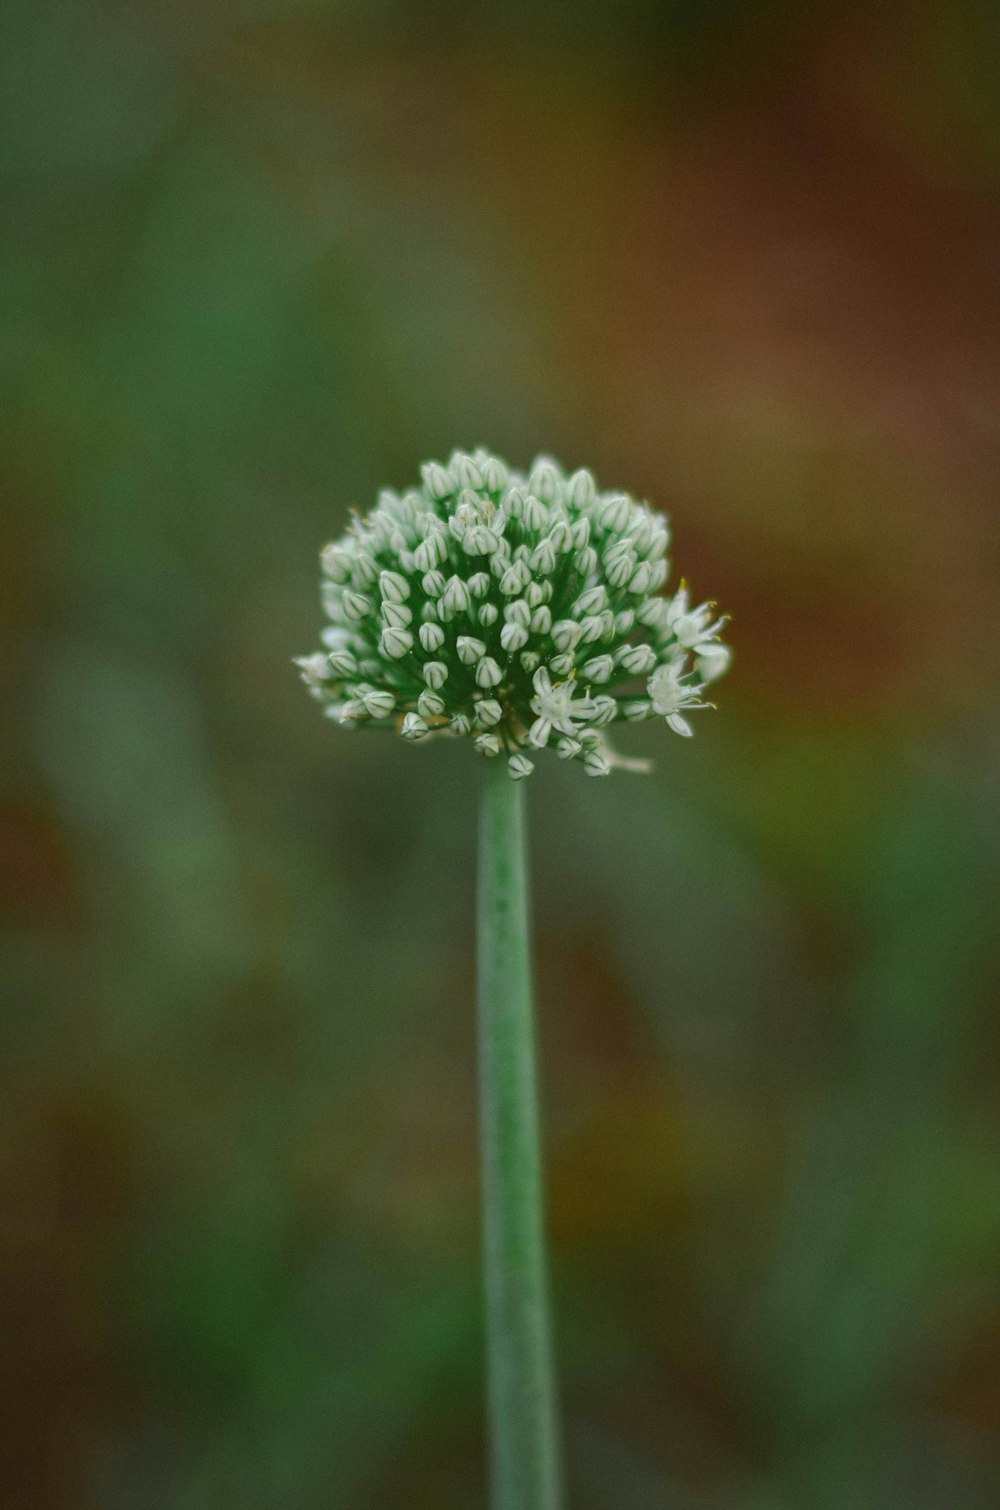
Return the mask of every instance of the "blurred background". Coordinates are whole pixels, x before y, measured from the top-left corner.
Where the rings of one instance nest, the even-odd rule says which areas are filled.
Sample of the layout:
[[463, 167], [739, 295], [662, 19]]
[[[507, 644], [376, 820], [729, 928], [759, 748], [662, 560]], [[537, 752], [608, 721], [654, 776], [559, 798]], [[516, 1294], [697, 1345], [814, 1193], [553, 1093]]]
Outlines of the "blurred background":
[[988, 1510], [1000, 1503], [1000, 1039], [997, 1028], [998, 622], [1000, 34], [994, 0], [872, 6], [768, 0], [505, 0], [15, 0], [4, 7], [2, 57], [2, 673], [11, 704], [0, 781], [5, 947], [0, 1123], [3, 1505], [28, 1510], [468, 1510], [486, 1506], [474, 1069], [472, 894], [476, 763], [464, 747], [424, 749], [343, 735], [319, 718], [290, 665], [319, 630], [317, 549], [384, 485], [409, 485], [422, 459], [483, 443], [523, 466], [542, 448], [670, 511], [682, 573], [733, 615], [734, 668], [690, 743], [642, 728], [625, 742], [658, 761], [654, 778], [594, 782], [552, 760], [530, 782], [553, 1265], [572, 1510]]

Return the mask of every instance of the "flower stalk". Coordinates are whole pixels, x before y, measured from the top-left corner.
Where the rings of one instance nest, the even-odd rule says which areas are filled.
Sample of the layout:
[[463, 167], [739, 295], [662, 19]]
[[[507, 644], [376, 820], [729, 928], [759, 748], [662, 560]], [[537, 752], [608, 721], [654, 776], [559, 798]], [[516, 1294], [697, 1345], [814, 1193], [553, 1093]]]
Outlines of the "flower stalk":
[[484, 1253], [491, 1469], [495, 1510], [557, 1510], [561, 1497], [543, 1210], [535, 1039], [529, 936], [523, 783], [510, 781], [500, 762], [488, 762], [483, 773], [479, 835], [477, 953]]

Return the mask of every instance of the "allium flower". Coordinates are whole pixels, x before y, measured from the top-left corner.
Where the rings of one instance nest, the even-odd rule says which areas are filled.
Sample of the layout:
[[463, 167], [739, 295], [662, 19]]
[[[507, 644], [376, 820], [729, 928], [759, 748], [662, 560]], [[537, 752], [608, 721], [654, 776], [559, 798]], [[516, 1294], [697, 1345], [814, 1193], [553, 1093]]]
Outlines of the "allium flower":
[[693, 732], [683, 713], [708, 706], [701, 694], [728, 667], [729, 651], [717, 639], [726, 620], [714, 617], [710, 603], [692, 608], [686, 586], [667, 596], [669, 525], [666, 517], [620, 491], [600, 491], [591, 473], [582, 469], [567, 477], [552, 459], [539, 457], [526, 477], [482, 450], [423, 466], [421, 487], [402, 494], [384, 490], [372, 514], [354, 518], [345, 535], [322, 551], [323, 605], [331, 624], [320, 633], [324, 649], [297, 660], [303, 679], [328, 716], [347, 727], [391, 728], [410, 741], [438, 734], [465, 736], [484, 757], [506, 756], [511, 777], [520, 780], [534, 769], [528, 753], [550, 747], [596, 776], [629, 763], [612, 754], [604, 730], [614, 723], [662, 716], [679, 735]]

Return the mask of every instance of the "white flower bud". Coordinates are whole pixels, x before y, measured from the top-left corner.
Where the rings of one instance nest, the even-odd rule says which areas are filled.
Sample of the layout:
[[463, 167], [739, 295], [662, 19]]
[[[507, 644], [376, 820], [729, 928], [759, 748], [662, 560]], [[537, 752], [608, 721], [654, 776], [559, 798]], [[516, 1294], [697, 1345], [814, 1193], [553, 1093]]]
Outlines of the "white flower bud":
[[557, 655], [549, 660], [549, 666], [552, 672], [558, 676], [568, 676], [572, 670], [574, 665], [574, 659], [573, 654], [568, 652]]
[[530, 622], [530, 628], [533, 634], [542, 635], [548, 634], [552, 626], [552, 614], [548, 606], [543, 604], [535, 609]]
[[328, 657], [331, 670], [339, 677], [350, 677], [357, 673], [357, 659], [353, 653], [345, 649], [338, 649], [330, 652]]
[[441, 501], [450, 496], [453, 490], [452, 480], [444, 467], [437, 463], [431, 462], [421, 466], [421, 473], [425, 488], [430, 498], [436, 501]]
[[577, 509], [589, 508], [594, 502], [596, 495], [596, 487], [593, 475], [586, 468], [581, 468], [572, 474], [568, 481], [567, 496], [570, 503]]
[[521, 520], [523, 516], [524, 506], [524, 492], [519, 486], [510, 486], [505, 493], [502, 505], [507, 515], [511, 518]]
[[583, 592], [573, 606], [574, 613], [582, 620], [589, 616], [600, 614], [607, 604], [607, 591], [603, 585], [597, 585]]
[[565, 736], [558, 741], [556, 748], [556, 753], [562, 759], [570, 759], [575, 757], [580, 754], [582, 747], [578, 740]]
[[295, 658], [294, 663], [300, 668], [304, 682], [312, 682], [330, 679], [332, 672], [331, 659], [320, 652], [307, 656]]
[[513, 597], [519, 594], [527, 585], [530, 578], [530, 572], [522, 561], [512, 563], [504, 572], [500, 580], [500, 591], [504, 596]]
[[596, 571], [598, 560], [597, 552], [593, 547], [589, 546], [577, 552], [575, 559], [576, 568], [582, 576], [589, 577]]
[[389, 602], [383, 602], [381, 610], [382, 619], [387, 626], [395, 628], [406, 628], [412, 620], [412, 612], [406, 604]]
[[428, 725], [420, 715], [414, 712], [408, 712], [404, 717], [400, 730], [402, 737], [412, 740], [417, 740], [427, 735], [429, 731]]
[[583, 757], [582, 763], [585, 770], [590, 776], [606, 776], [610, 774], [611, 766], [606, 756], [598, 749], [586, 751]]
[[590, 540], [590, 519], [585, 517], [575, 522], [573, 526], [573, 546], [578, 550], [586, 548]]
[[631, 722], [642, 721], [652, 716], [652, 706], [648, 699], [637, 699], [624, 702], [621, 706], [625, 719]]
[[482, 474], [474, 461], [469, 456], [461, 455], [453, 462], [452, 470], [454, 475], [462, 488], [480, 491], [484, 485]]
[[508, 652], [515, 652], [528, 643], [529, 632], [518, 623], [508, 623], [503, 626], [501, 633], [501, 647]]
[[553, 624], [551, 632], [552, 639], [557, 648], [561, 651], [573, 650], [580, 641], [582, 633], [582, 626], [577, 620], [563, 619]]
[[557, 557], [555, 549], [550, 539], [544, 538], [531, 555], [530, 562], [532, 569], [542, 575], [548, 575], [554, 571]]
[[604, 627], [604, 622], [600, 614], [584, 617], [580, 624], [581, 634], [581, 643], [591, 643], [601, 638]]
[[648, 562], [641, 562], [633, 574], [629, 583], [629, 591], [638, 595], [644, 594], [650, 589], [652, 578], [652, 570]]
[[512, 780], [523, 779], [530, 775], [534, 768], [533, 762], [525, 755], [519, 752], [509, 758], [508, 765], [508, 772]]
[[396, 702], [395, 696], [389, 691], [380, 689], [374, 689], [363, 692], [361, 700], [366, 710], [372, 718], [384, 719], [388, 717], [392, 712]]
[[408, 630], [397, 628], [385, 628], [380, 637], [380, 646], [382, 653], [390, 659], [397, 660], [403, 658], [413, 647], [413, 636]]
[[428, 687], [434, 690], [440, 690], [444, 685], [447, 678], [448, 668], [444, 662], [438, 661], [428, 661], [423, 668], [423, 678]]
[[554, 551], [560, 554], [566, 554], [572, 547], [573, 543], [572, 528], [566, 519], [558, 519], [550, 530], [548, 538]]
[[585, 676], [592, 682], [601, 683], [610, 680], [614, 669], [613, 656], [606, 654], [594, 658], [586, 662], [582, 669]]
[[443, 574], [436, 569], [425, 573], [422, 578], [422, 587], [425, 594], [432, 598], [438, 599], [444, 593], [446, 586], [446, 580]]
[[605, 574], [611, 586], [617, 588], [623, 587], [631, 579], [636, 563], [635, 556], [629, 551], [620, 554], [609, 563], [605, 560]]
[[525, 531], [531, 534], [540, 534], [548, 525], [548, 511], [543, 503], [538, 497], [530, 496], [525, 500], [523, 514], [523, 526]]
[[348, 589], [343, 594], [342, 603], [344, 615], [350, 622], [360, 622], [368, 616], [372, 609], [371, 601], [363, 595]]
[[520, 656], [520, 661], [523, 668], [530, 673], [534, 671], [539, 665], [541, 660], [539, 653], [533, 650], [524, 650]]
[[444, 700], [439, 694], [429, 690], [424, 690], [417, 698], [417, 711], [425, 720], [441, 716], [445, 708]]
[[484, 572], [479, 572], [468, 578], [468, 587], [472, 595], [478, 598], [484, 598], [490, 589], [490, 578], [488, 574]]
[[494, 734], [484, 733], [477, 736], [473, 741], [474, 747], [478, 753], [488, 758], [497, 757], [501, 751], [500, 741]]
[[655, 630], [664, 629], [669, 609], [669, 605], [666, 599], [658, 597], [650, 597], [636, 608], [636, 618], [639, 623], [648, 628]]
[[492, 530], [485, 526], [475, 526], [467, 532], [463, 542], [463, 548], [466, 554], [474, 556], [490, 555], [497, 550], [499, 543], [499, 538]]
[[483, 485], [488, 493], [495, 494], [502, 492], [507, 485], [508, 477], [507, 468], [496, 457], [489, 457], [480, 469], [482, 474]]
[[522, 599], [516, 599], [504, 605], [503, 614], [506, 623], [517, 624], [526, 629], [530, 624], [531, 610], [527, 602]]
[[382, 595], [384, 600], [398, 604], [405, 602], [410, 597], [410, 586], [404, 577], [393, 571], [385, 570], [380, 573], [379, 582]]
[[438, 609], [441, 619], [446, 622], [458, 613], [467, 611], [470, 605], [470, 597], [465, 583], [460, 577], [453, 575], [448, 581], [443, 595], [438, 604]]
[[602, 726], [612, 722], [617, 715], [618, 705], [613, 697], [603, 694], [593, 699], [593, 707], [592, 720], [595, 725]]
[[649, 644], [640, 644], [622, 649], [618, 655], [620, 665], [628, 672], [635, 675], [641, 675], [651, 671], [656, 662], [656, 653]]
[[463, 664], [470, 666], [475, 664], [482, 659], [486, 652], [486, 645], [481, 640], [468, 636], [458, 636], [456, 646], [459, 658]]
[[635, 610], [628, 608], [618, 611], [615, 615], [614, 622], [616, 634], [620, 637], [625, 637], [633, 630], [636, 620]]
[[490, 602], [483, 603], [478, 612], [478, 617], [480, 624], [486, 627], [492, 626], [499, 619], [499, 611], [496, 605]]
[[492, 727], [499, 723], [503, 715], [501, 705], [496, 699], [481, 699], [475, 703], [475, 719], [476, 723], [486, 728]]
[[346, 583], [350, 577], [353, 556], [345, 549], [335, 544], [331, 544], [324, 547], [321, 553], [321, 564], [323, 572], [333, 581], [337, 583]]
[[502, 672], [496, 661], [491, 657], [485, 656], [477, 662], [475, 678], [479, 686], [487, 689], [498, 685], [502, 680]]
[[429, 535], [418, 546], [413, 554], [414, 566], [423, 572], [431, 571], [442, 563], [448, 556], [448, 547], [443, 535], [435, 532]]
[[621, 494], [611, 495], [604, 503], [599, 513], [600, 523], [606, 531], [621, 532], [628, 522], [631, 506], [629, 498]]
[[418, 633], [421, 645], [425, 651], [432, 654], [441, 648], [445, 641], [445, 632], [438, 624], [428, 622], [421, 625]]
[[531, 493], [546, 504], [554, 502], [561, 490], [561, 479], [555, 466], [546, 458], [538, 458], [528, 479], [528, 487]]
[[356, 555], [352, 569], [352, 581], [357, 587], [368, 588], [374, 585], [377, 577], [377, 567], [373, 556], [363, 552]]

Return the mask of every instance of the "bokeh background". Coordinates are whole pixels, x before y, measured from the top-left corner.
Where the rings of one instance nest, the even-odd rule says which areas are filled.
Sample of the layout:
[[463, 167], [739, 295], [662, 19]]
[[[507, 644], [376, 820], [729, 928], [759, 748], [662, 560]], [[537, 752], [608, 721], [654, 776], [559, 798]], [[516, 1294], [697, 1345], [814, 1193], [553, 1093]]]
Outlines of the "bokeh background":
[[471, 944], [476, 763], [467, 751], [344, 736], [318, 717], [289, 664], [317, 638], [317, 548], [384, 484], [406, 486], [423, 458], [484, 443], [522, 466], [543, 448], [671, 511], [683, 574], [733, 615], [734, 668], [691, 742], [633, 729], [631, 748], [657, 756], [656, 776], [598, 782], [548, 761], [530, 781], [553, 1262], [571, 1510], [987, 1510], [1000, 1504], [1000, 1047], [997, 1027], [998, 621], [1000, 37], [994, 0], [861, 5], [760, 0], [505, 0], [16, 0], [4, 7], [2, 72], [2, 670], [7, 697], [0, 816], [6, 944], [0, 1104], [3, 1504], [22, 1510], [470, 1510], [485, 1506]]

